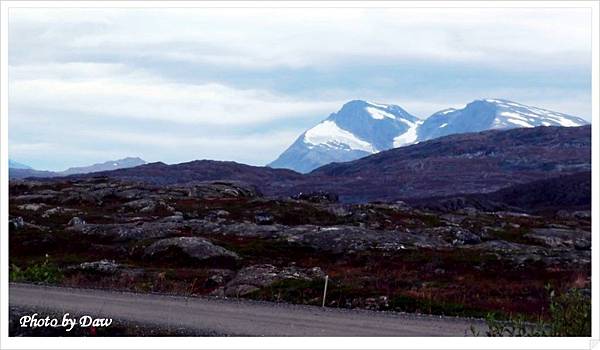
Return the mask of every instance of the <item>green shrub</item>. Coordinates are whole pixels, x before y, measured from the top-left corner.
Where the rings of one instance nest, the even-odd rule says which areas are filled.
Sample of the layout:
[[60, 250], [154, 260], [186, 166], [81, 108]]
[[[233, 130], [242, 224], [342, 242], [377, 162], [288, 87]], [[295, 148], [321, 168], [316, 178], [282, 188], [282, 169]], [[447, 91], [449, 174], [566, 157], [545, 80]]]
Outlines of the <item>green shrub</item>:
[[580, 336], [587, 337], [591, 336], [591, 302], [590, 298], [582, 294], [580, 290], [572, 289], [565, 293], [555, 297], [554, 292], [549, 288], [550, 292], [551, 301], [549, 310], [551, 315], [550, 330], [550, 336]]
[[[488, 329], [485, 334], [492, 337], [501, 336], [549, 336], [558, 337], [562, 336], [575, 337], [587, 337], [591, 336], [591, 302], [590, 298], [584, 295], [577, 289], [572, 289], [557, 296], [554, 290], [547, 285], [550, 300], [548, 321], [540, 319], [536, 322], [529, 322], [522, 316], [510, 317], [505, 321], [498, 320], [495, 314], [488, 314], [486, 318]], [[472, 326], [471, 330], [474, 335], [479, 335]]]
[[463, 304], [450, 302], [438, 301], [431, 299], [414, 298], [409, 296], [400, 295], [390, 299], [389, 305], [389, 309], [395, 311], [415, 313], [415, 312], [439, 315], [469, 317], [481, 317], [485, 313], [478, 309], [469, 307]]
[[[310, 281], [297, 279], [285, 279], [287, 280], [278, 281], [269, 286], [265, 287], [258, 291], [251, 293], [248, 297], [255, 299], [275, 301], [284, 301], [299, 304], [313, 304], [317, 305], [320, 301], [321, 296], [323, 292], [324, 282], [323, 278]], [[320, 300], [314, 300], [318, 298]]]
[[[511, 316], [506, 320], [498, 320], [496, 313], [488, 313], [485, 319], [488, 327], [486, 334], [487, 336], [492, 337], [508, 336], [513, 337], [536, 336], [545, 336], [547, 332], [547, 326], [543, 321], [533, 322], [529, 322], [521, 315], [515, 316]], [[479, 332], [475, 331], [474, 327], [471, 327], [471, 330], [474, 335], [479, 336]]]
[[47, 259], [43, 263], [31, 265], [24, 269], [22, 269], [12, 263], [10, 273], [10, 280], [13, 282], [37, 282], [53, 284], [60, 282], [62, 280], [63, 276], [60, 270], [54, 265], [49, 263]]

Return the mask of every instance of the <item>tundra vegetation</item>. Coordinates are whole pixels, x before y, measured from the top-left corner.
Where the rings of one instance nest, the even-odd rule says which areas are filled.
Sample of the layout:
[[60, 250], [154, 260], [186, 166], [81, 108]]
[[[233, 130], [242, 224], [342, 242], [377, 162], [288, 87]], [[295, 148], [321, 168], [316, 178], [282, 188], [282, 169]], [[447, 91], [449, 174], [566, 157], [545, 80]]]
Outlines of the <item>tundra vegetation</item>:
[[333, 193], [316, 192], [290, 197], [263, 196], [254, 186], [234, 181], [209, 181], [169, 185], [155, 185], [100, 176], [80, 179], [57, 179], [50, 181], [16, 180], [10, 182], [10, 277], [12, 281], [24, 281], [66, 286], [229, 298], [243, 298], [315, 305], [322, 305], [324, 276], [330, 276], [326, 307], [364, 309], [478, 317], [487, 317], [491, 335], [590, 335], [590, 320], [591, 223], [590, 212], [585, 210], [559, 210], [531, 213], [473, 207], [468, 200], [461, 205], [437, 206], [399, 202], [356, 204], [339, 203]]

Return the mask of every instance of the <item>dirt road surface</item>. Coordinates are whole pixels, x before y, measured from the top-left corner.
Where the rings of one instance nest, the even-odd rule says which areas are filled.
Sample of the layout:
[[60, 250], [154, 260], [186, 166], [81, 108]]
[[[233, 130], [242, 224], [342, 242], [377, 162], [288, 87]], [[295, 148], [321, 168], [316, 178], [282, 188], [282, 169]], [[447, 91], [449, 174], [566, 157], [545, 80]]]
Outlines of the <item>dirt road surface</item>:
[[11, 307], [22, 307], [32, 310], [50, 310], [74, 314], [117, 319], [134, 323], [149, 324], [165, 327], [194, 329], [200, 333], [234, 336], [460, 336], [471, 335], [470, 326], [472, 325], [481, 330], [485, 328], [485, 323], [480, 320], [387, 312], [338, 309], [232, 299], [221, 299], [130, 293], [100, 290], [65, 288], [11, 283], [9, 289], [9, 303]]

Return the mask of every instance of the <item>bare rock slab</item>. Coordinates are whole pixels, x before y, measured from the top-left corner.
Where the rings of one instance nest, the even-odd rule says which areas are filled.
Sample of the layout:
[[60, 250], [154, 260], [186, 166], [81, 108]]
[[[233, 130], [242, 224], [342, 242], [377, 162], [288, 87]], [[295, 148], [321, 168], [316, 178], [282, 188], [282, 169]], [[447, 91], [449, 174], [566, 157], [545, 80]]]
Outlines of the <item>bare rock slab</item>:
[[213, 263], [225, 266], [234, 265], [241, 259], [237, 254], [222, 247], [214, 244], [204, 238], [196, 237], [176, 237], [174, 238], [168, 238], [159, 240], [147, 247], [144, 252], [144, 258], [152, 260], [158, 260], [177, 263], [198, 262], [198, 263], [209, 264]]

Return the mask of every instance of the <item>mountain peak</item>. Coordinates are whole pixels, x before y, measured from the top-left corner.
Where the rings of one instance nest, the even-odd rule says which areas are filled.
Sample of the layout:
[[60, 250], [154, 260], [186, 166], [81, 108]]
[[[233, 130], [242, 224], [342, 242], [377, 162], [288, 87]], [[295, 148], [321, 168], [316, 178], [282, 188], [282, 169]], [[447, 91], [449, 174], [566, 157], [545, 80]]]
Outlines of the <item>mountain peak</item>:
[[279, 158], [270, 164], [271, 167], [280, 168], [287, 168], [301, 172], [307, 172], [327, 163], [348, 161], [394, 147], [398, 145], [410, 144], [416, 140], [416, 126], [420, 123], [419, 119], [407, 112], [399, 106], [358, 100], [353, 100], [344, 104], [339, 111], [332, 113], [329, 117], [313, 127], [305, 131]]
[[484, 98], [486, 99], [476, 100], [477, 101], [482, 101], [495, 104], [516, 103], [515, 102], [504, 99], [496, 98]]
[[341, 109], [343, 110], [345, 108], [353, 108], [365, 106], [369, 104], [367, 101], [358, 99], [354, 99], [356, 100], [351, 100], [343, 104]]
[[368, 117], [381, 120], [381, 119], [386, 118], [395, 119], [394, 115], [387, 112], [389, 105], [382, 104], [369, 102], [362, 100], [351, 100], [343, 105], [339, 111], [330, 115], [330, 119], [334, 119], [339, 116], [344, 117], [351, 117], [355, 118]]
[[339, 111], [329, 116], [333, 118], [337, 115], [351, 115], [355, 117], [362, 116], [368, 116], [374, 119], [379, 120], [386, 118], [392, 119], [401, 118], [412, 120], [417, 118], [411, 115], [398, 105], [361, 100], [351, 100], [343, 105]]
[[302, 172], [307, 172], [327, 163], [349, 161], [388, 149], [405, 146], [448, 135], [482, 131], [492, 129], [504, 129], [543, 126], [580, 126], [590, 123], [580, 118], [499, 98], [483, 98], [471, 102], [462, 108], [448, 108], [435, 113], [425, 120], [420, 120], [397, 105], [359, 100], [352, 100], [344, 104], [342, 108], [317, 125], [305, 131], [291, 146], [269, 165], [278, 168], [287, 168]]
[[347, 109], [350, 108], [360, 108], [373, 107], [381, 109], [386, 109], [394, 105], [387, 104], [357, 99], [355, 100], [351, 100], [347, 102], [343, 105], [342, 106], [341, 110]]
[[504, 99], [496, 98], [486, 98], [470, 102], [463, 109], [447, 109], [435, 113], [427, 119], [419, 129], [418, 136], [420, 141], [458, 133], [476, 132], [493, 129], [529, 128], [539, 126], [559, 126], [572, 127], [585, 125], [589, 123], [581, 118], [537, 107], [530, 106]]
[[146, 163], [146, 161], [139, 157], [127, 157], [123, 158], [116, 161], [133, 161], [142, 162]]

